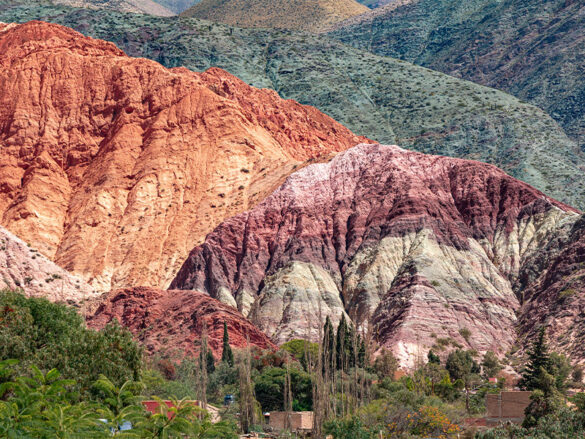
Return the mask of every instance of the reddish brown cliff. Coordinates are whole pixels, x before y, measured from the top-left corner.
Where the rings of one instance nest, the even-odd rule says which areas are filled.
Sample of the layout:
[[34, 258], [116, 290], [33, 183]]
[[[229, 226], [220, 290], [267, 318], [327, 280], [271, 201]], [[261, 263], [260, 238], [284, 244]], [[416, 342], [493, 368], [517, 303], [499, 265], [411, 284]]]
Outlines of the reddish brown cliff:
[[319, 324], [327, 314], [338, 319], [344, 309], [358, 325], [370, 320], [380, 343], [393, 347], [405, 363], [411, 362], [416, 354], [432, 347], [443, 349], [445, 344], [465, 344], [481, 352], [490, 349], [503, 353], [514, 340], [518, 301], [532, 256], [572, 226], [579, 216], [575, 210], [552, 199], [492, 166], [477, 162], [420, 154], [392, 146], [360, 145], [338, 155], [329, 163], [311, 165], [291, 175], [280, 188], [252, 210], [229, 219], [208, 236], [204, 244], [194, 249], [173, 282], [171, 287], [201, 290], [228, 303], [235, 304], [274, 340], [280, 342], [309, 333], [315, 338]]
[[65, 27], [41, 22], [31, 22], [20, 25], [2, 25], [0, 32], [0, 223], [68, 270], [80, 274], [95, 287], [105, 292], [113, 287], [138, 285], [167, 286], [191, 249], [224, 218], [248, 209], [278, 186], [288, 174], [308, 160], [346, 149], [364, 140], [315, 109], [279, 98], [274, 91], [254, 89], [219, 68], [201, 74], [178, 68], [169, 70], [150, 60], [130, 58], [110, 43], [85, 37]]
[[220, 358], [222, 351], [223, 325], [226, 322], [230, 339], [230, 345], [235, 348], [244, 348], [249, 340], [250, 345], [266, 349], [270, 349], [275, 347], [266, 336], [235, 309], [216, 300], [203, 293], [192, 291], [170, 290], [166, 291], [152, 288], [138, 287], [111, 292], [101, 300], [101, 304], [87, 318], [88, 326], [99, 329], [115, 319], [134, 333], [143, 344], [149, 353], [164, 352], [178, 358], [197, 352], [202, 331], [206, 323], [208, 334], [208, 343], [215, 356]]

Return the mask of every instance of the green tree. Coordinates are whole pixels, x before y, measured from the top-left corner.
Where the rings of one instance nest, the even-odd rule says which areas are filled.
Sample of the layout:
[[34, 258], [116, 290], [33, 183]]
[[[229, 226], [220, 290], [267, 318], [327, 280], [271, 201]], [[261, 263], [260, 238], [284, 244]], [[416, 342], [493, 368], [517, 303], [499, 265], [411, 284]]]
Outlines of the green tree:
[[347, 328], [345, 335], [345, 365], [346, 369], [348, 369], [355, 366], [356, 362], [356, 357], [357, 351], [356, 347], [357, 343], [356, 334], [353, 324], [349, 324]]
[[428, 360], [428, 363], [441, 365], [440, 357], [434, 353], [432, 349], [430, 350], [429, 351], [427, 356]]
[[359, 348], [357, 355], [357, 363], [358, 367], [363, 368], [367, 367], [367, 352], [365, 342], [362, 338], [360, 341]]
[[555, 377], [549, 373], [542, 367], [537, 380], [534, 384], [535, 386], [530, 398], [531, 402], [525, 410], [525, 418], [523, 422], [523, 426], [528, 428], [536, 426], [539, 420], [548, 415], [558, 412], [561, 408], [563, 404], [562, 396], [556, 387]]
[[354, 416], [347, 419], [334, 419], [329, 421], [324, 424], [324, 432], [331, 435], [336, 439], [375, 439], [377, 436], [375, 429], [370, 429], [358, 416]]
[[319, 354], [319, 345], [302, 339], [292, 339], [279, 347], [293, 356], [303, 367], [305, 371], [309, 370], [309, 356], [311, 361], [311, 367], [316, 364]]
[[519, 386], [524, 389], [530, 391], [539, 389], [539, 385], [543, 382], [542, 371], [544, 371], [550, 374], [552, 371], [552, 365], [545, 337], [545, 328], [541, 326], [538, 337], [532, 346], [528, 353], [528, 361], [522, 373], [522, 376], [519, 382]]
[[93, 382], [98, 379], [100, 373], [107, 375], [114, 382], [119, 385], [128, 380], [139, 380], [142, 370], [142, 350], [129, 331], [121, 327], [116, 320], [99, 331], [88, 329], [83, 318], [72, 308], [65, 305], [55, 304], [41, 298], [28, 298], [19, 293], [5, 290], [0, 293], [0, 358], [10, 358], [20, 361], [15, 370], [17, 374], [24, 375], [33, 364], [42, 370], [58, 369], [64, 378], [76, 380], [75, 389], [83, 397], [90, 392]]
[[211, 351], [207, 349], [206, 353], [206, 357], [205, 362], [207, 373], [208, 375], [213, 373], [215, 370], [215, 359]]
[[[274, 367], [266, 367], [262, 372], [254, 381], [254, 389], [257, 401], [261, 404], [263, 411], [277, 411], [284, 410], [284, 390], [286, 373], [286, 369]], [[295, 367], [290, 367], [291, 392], [294, 398], [292, 402], [293, 410], [312, 410], [312, 383], [310, 374]]]
[[381, 352], [375, 360], [374, 363], [374, 369], [379, 378], [383, 378], [387, 377], [393, 380], [396, 371], [398, 370], [399, 362], [391, 351], [383, 348]]
[[466, 409], [469, 414], [470, 409], [469, 402], [469, 395], [471, 388], [479, 382], [479, 365], [475, 362], [471, 351], [458, 349], [450, 353], [446, 362], [446, 368], [452, 380], [456, 381], [461, 380], [465, 389], [466, 401]]
[[335, 334], [333, 326], [329, 316], [327, 316], [324, 328], [322, 358], [324, 372], [326, 368], [330, 370], [335, 369], [337, 356], [336, 353]]
[[557, 389], [564, 394], [567, 390], [569, 379], [571, 375], [573, 369], [569, 359], [564, 355], [553, 352], [550, 355], [550, 367], [551, 373], [555, 379], [555, 385]]
[[502, 367], [497, 356], [491, 351], [487, 351], [484, 356], [481, 365], [483, 370], [483, 374], [486, 379], [495, 377], [502, 369]]
[[223, 344], [222, 357], [221, 361], [227, 363], [230, 367], [234, 367], [234, 356], [231, 347], [229, 343], [229, 335], [227, 327], [227, 324], [224, 320], [223, 335]]
[[347, 343], [348, 329], [344, 314], [343, 313], [340, 322], [337, 329], [336, 340], [336, 366], [337, 370], [342, 370], [345, 366], [346, 360], [348, 352], [347, 351]]

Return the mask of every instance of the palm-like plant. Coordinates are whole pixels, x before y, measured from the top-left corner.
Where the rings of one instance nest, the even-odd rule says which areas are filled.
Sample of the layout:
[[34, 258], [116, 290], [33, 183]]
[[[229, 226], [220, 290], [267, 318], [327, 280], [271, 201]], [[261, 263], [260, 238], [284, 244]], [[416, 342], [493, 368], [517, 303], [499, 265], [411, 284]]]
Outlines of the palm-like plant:
[[[101, 417], [103, 424], [112, 431], [119, 432], [121, 427], [127, 422], [134, 424], [145, 419], [145, 409], [140, 403], [141, 397], [137, 396], [144, 387], [143, 383], [132, 381], [126, 381], [119, 388], [104, 375], [100, 375], [99, 379], [94, 384], [94, 389], [102, 394], [103, 398], [103, 405], [98, 411]], [[137, 431], [128, 431], [117, 433], [122, 437], [139, 437]]]
[[95, 409], [85, 404], [80, 404], [73, 406], [66, 401], [67, 387], [74, 385], [76, 381], [60, 379], [60, 373], [54, 369], [44, 374], [35, 366], [31, 367], [32, 377], [19, 377], [13, 382], [8, 383], [4, 390], [9, 390], [10, 398], [6, 401], [0, 401], [0, 437], [17, 438], [34, 438], [43, 439], [55, 438], [64, 439], [84, 437], [90, 438], [107, 437], [103, 428], [98, 428], [98, 422]]
[[170, 408], [162, 399], [155, 397], [154, 399], [159, 403], [157, 412], [137, 423], [136, 428], [144, 438], [161, 439], [166, 439], [186, 437], [191, 437], [190, 435], [193, 430], [193, 423], [198, 423], [197, 415], [198, 411], [191, 401], [184, 399], [180, 400], [172, 399]]

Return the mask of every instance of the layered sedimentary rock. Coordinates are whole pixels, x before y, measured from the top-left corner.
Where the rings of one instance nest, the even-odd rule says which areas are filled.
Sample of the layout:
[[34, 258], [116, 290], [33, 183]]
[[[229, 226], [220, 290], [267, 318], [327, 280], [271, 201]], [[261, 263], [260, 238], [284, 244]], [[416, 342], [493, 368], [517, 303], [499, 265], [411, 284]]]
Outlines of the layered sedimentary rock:
[[0, 289], [6, 288], [16, 290], [22, 290], [27, 296], [36, 297], [45, 297], [52, 301], [66, 303], [73, 305], [82, 305], [86, 300], [95, 299], [100, 295], [79, 277], [73, 275], [55, 264], [32, 247], [5, 229], [0, 226]]
[[524, 293], [525, 303], [522, 308], [519, 320], [520, 336], [525, 342], [521, 346], [527, 346], [536, 336], [541, 326], [546, 327], [547, 337], [554, 350], [566, 353], [581, 363], [585, 363], [585, 216], [582, 216], [566, 233], [560, 234], [558, 239], [550, 243], [534, 260], [534, 266], [543, 268], [534, 274]]
[[254, 346], [264, 349], [271, 349], [275, 347], [267, 337], [235, 309], [216, 300], [203, 293], [191, 291], [168, 291], [151, 288], [140, 287], [113, 291], [103, 298], [100, 305], [87, 316], [88, 325], [99, 330], [115, 319], [134, 333], [149, 353], [164, 353], [179, 359], [199, 351], [201, 334], [206, 326], [208, 337], [208, 345], [216, 357], [221, 357], [224, 323], [227, 325], [231, 346], [235, 348], [243, 348], [247, 346]]
[[394, 146], [360, 145], [338, 155], [328, 163], [311, 165], [291, 175], [281, 187], [252, 210], [228, 219], [206, 238], [206, 242], [193, 250], [172, 284], [172, 288], [201, 290], [230, 303], [235, 304], [278, 343], [312, 329], [313, 338], [327, 314], [337, 319], [345, 309], [358, 327], [368, 326], [381, 344], [392, 347], [407, 366], [417, 355], [433, 346], [439, 350], [446, 344], [462, 344], [481, 351], [492, 350], [503, 352], [514, 342], [516, 317], [524, 280], [532, 275], [527, 264], [533, 267], [532, 257], [545, 245], [568, 231], [579, 215], [575, 210], [550, 198], [492, 166], [475, 162], [410, 152]]
[[280, 98], [274, 91], [254, 89], [219, 68], [196, 74], [183, 68], [167, 69], [150, 60], [130, 58], [111, 43], [84, 37], [68, 28], [41, 22], [0, 26], [0, 223], [70, 272], [81, 274], [92, 286], [105, 292], [112, 288], [139, 285], [167, 287], [190, 250], [224, 218], [249, 208], [277, 187], [285, 177], [306, 162], [350, 147], [364, 140], [313, 108]]

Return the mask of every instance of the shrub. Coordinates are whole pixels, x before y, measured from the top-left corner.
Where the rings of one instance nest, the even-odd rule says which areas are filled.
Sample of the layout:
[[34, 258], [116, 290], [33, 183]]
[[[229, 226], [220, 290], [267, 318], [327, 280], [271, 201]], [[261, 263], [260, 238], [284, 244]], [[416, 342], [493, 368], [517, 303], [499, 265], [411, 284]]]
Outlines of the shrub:
[[28, 298], [19, 293], [8, 291], [0, 291], [0, 298], [0, 342], [0, 358], [11, 358], [19, 361], [18, 372], [23, 374], [33, 364], [44, 370], [59, 369], [65, 378], [76, 380], [76, 390], [83, 395], [90, 391], [92, 383], [98, 379], [100, 373], [107, 375], [117, 384], [130, 380], [139, 380], [141, 372], [142, 352], [129, 331], [121, 327], [116, 322], [99, 331], [87, 329], [82, 317], [71, 307], [52, 303], [45, 299], [37, 298]]

